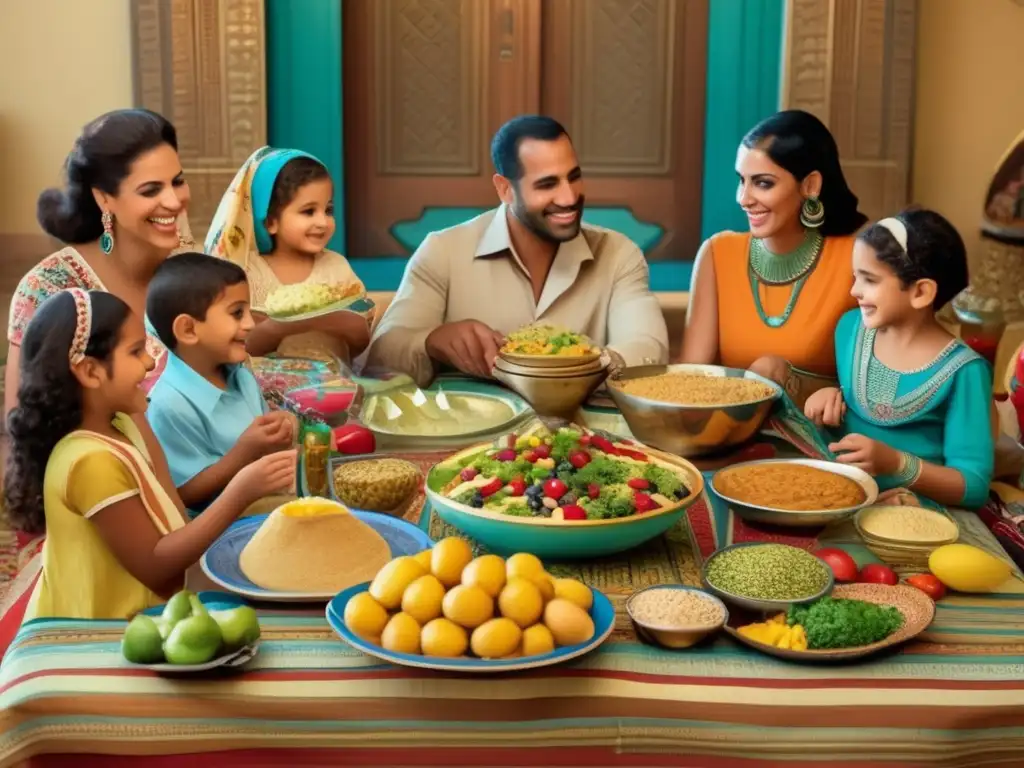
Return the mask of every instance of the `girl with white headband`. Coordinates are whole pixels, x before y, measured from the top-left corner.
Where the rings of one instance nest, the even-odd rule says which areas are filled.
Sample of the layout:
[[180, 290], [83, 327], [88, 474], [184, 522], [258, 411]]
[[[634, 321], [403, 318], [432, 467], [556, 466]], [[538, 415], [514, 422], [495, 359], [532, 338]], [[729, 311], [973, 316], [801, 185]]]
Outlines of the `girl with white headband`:
[[13, 526], [27, 532], [46, 532], [40, 575], [23, 619], [50, 617], [125, 619], [146, 608], [163, 603], [182, 586], [186, 572], [221, 533], [257, 498], [292, 487], [295, 476], [295, 450], [271, 454], [241, 470], [199, 520], [187, 522], [180, 499], [167, 493], [155, 475], [153, 457], [132, 417], [142, 414], [148, 405], [143, 383], [156, 364], [147, 350], [144, 323], [121, 299], [109, 293], [72, 288], [45, 299], [29, 323], [23, 339], [17, 407], [9, 414], [10, 450], [3, 489], [5, 512]]
[[985, 504], [993, 472], [994, 442], [990, 423], [992, 379], [988, 363], [936, 320], [935, 313], [969, 284], [965, 244], [955, 228], [937, 212], [916, 209], [876, 222], [857, 237], [853, 252], [854, 284], [852, 293], [860, 308], [843, 316], [836, 329], [835, 346], [840, 387], [821, 390], [808, 399], [804, 413], [818, 424], [839, 428], [842, 437], [829, 447], [838, 454], [838, 462], [855, 465], [876, 476], [882, 490], [902, 487], [943, 504], [977, 508]]

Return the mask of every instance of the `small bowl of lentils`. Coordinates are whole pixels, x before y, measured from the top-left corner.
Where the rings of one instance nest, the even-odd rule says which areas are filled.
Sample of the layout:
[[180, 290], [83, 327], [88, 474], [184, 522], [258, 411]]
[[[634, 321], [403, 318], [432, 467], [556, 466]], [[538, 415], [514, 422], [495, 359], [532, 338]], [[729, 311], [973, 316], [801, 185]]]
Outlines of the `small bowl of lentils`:
[[716, 552], [708, 560], [703, 568], [702, 581], [706, 587], [725, 601], [737, 606], [756, 611], [785, 611], [790, 605], [812, 602], [829, 594], [834, 586], [833, 573], [827, 564], [804, 550], [784, 544], [749, 542], [730, 545]]
[[639, 590], [628, 599], [625, 606], [638, 638], [671, 649], [681, 649], [690, 647], [721, 628], [728, 619], [728, 611], [721, 600], [699, 588], [677, 585], [656, 585]]

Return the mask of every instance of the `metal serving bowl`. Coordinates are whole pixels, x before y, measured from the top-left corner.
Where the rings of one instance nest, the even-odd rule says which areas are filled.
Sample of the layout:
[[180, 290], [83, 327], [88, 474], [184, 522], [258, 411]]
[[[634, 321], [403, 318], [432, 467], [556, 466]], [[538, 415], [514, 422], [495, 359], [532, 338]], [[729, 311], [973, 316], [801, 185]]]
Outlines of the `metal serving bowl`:
[[[676, 364], [632, 367], [617, 371], [609, 380], [608, 392], [624, 417], [632, 433], [640, 442], [680, 456], [695, 456], [714, 452], [742, 444], [755, 435], [781, 393], [781, 388], [773, 382], [749, 371], [713, 365]], [[742, 404], [684, 405], [662, 402], [631, 395], [615, 385], [619, 382], [658, 375], [666, 373], [687, 373], [726, 378], [745, 378], [755, 380], [772, 388], [772, 394], [759, 400]]]
[[582, 404], [604, 381], [608, 374], [607, 367], [601, 367], [595, 372], [560, 376], [529, 375], [509, 372], [496, 365], [492, 371], [494, 377], [514, 391], [529, 403], [538, 416], [572, 420]]
[[[810, 459], [770, 459], [739, 463], [718, 470], [711, 478], [710, 488], [719, 498], [723, 499], [736, 514], [746, 521], [789, 527], [808, 527], [821, 526], [850, 517], [865, 507], [874, 504], [878, 497], [879, 489], [875, 480], [861, 469], [835, 462]], [[743, 467], [770, 464], [795, 464], [816, 468], [851, 479], [861, 487], [865, 495], [864, 501], [856, 505], [837, 509], [823, 510], [789, 510], [752, 504], [734, 499], [721, 493], [716, 484], [719, 475], [727, 470], [733, 470]]]
[[601, 351], [595, 351], [580, 355], [533, 355], [514, 353], [500, 352], [498, 357], [515, 365], [531, 368], [559, 368], [579, 366], [595, 362], [601, 357]]
[[760, 599], [740, 595], [718, 588], [708, 581], [707, 576], [710, 566], [714, 559], [729, 551], [743, 547], [762, 546], [770, 542], [744, 542], [725, 547], [715, 552], [705, 563], [701, 576], [703, 585], [711, 592], [726, 602], [741, 608], [757, 611], [776, 613], [788, 611], [789, 606], [810, 603], [830, 594], [834, 586], [834, 576], [830, 567], [822, 561], [821, 568], [827, 576], [827, 581], [823, 589], [813, 595], [797, 600]]
[[[633, 593], [626, 601], [625, 607], [638, 637], [649, 642], [671, 649], [680, 649], [689, 648], [722, 628], [729, 619], [729, 611], [720, 599], [704, 590], [694, 587], [672, 584], [650, 586]], [[720, 609], [720, 618], [711, 624], [683, 626], [664, 627], [645, 622], [636, 618], [633, 611], [633, 600], [644, 591], [659, 590], [676, 590], [693, 592]]]
[[494, 362], [494, 367], [507, 373], [537, 377], [555, 378], [593, 373], [601, 370], [607, 367], [609, 361], [600, 358], [596, 358], [589, 362], [577, 365], [554, 367], [531, 367], [511, 362], [499, 356]]

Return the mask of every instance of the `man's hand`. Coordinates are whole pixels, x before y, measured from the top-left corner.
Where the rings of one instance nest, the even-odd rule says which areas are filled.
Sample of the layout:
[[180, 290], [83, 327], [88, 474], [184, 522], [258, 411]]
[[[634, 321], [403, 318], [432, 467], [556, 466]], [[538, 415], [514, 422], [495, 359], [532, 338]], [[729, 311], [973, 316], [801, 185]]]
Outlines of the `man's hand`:
[[430, 357], [450, 365], [466, 373], [483, 378], [490, 378], [494, 362], [504, 341], [503, 336], [484, 324], [475, 320], [467, 320], [441, 325], [429, 334], [426, 340], [426, 349]]

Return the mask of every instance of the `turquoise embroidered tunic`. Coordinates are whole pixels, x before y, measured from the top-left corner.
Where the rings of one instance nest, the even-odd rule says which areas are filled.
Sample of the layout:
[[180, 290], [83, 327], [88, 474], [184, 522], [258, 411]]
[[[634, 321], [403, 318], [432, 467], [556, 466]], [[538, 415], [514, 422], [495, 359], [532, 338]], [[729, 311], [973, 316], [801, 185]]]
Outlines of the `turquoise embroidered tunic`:
[[[992, 377], [987, 362], [959, 340], [955, 340], [930, 364], [914, 371], [900, 372], [890, 369], [875, 358], [873, 348], [876, 330], [864, 328], [859, 309], [844, 314], [836, 327], [835, 338], [838, 376], [847, 410], [841, 430], [842, 434], [861, 434], [931, 463], [956, 469], [964, 477], [965, 487], [962, 505], [969, 508], [981, 507], [987, 499], [994, 463], [994, 443], [990, 420]], [[877, 477], [878, 484], [883, 491], [899, 484], [893, 477]]]

